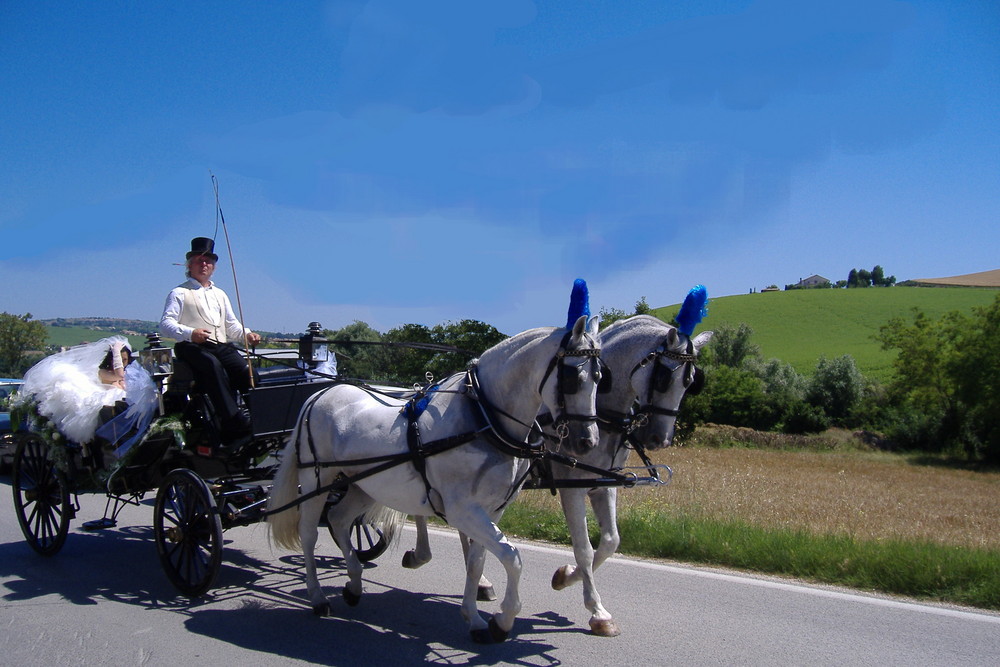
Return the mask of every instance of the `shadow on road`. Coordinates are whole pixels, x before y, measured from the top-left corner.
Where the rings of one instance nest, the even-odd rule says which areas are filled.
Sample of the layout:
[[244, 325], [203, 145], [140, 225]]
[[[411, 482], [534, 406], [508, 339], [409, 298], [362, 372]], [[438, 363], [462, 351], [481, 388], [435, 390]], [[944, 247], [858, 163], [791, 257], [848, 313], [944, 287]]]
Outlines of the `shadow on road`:
[[[216, 587], [202, 599], [192, 601], [177, 594], [160, 567], [151, 526], [124, 526], [96, 532], [72, 531], [63, 549], [55, 557], [40, 557], [22, 541], [0, 543], [0, 575], [6, 579], [2, 599], [8, 602], [32, 601], [55, 595], [72, 605], [95, 605], [104, 600], [188, 616], [185, 625], [189, 631], [251, 650], [320, 664], [343, 664], [378, 659], [451, 664], [560, 664], [552, 654], [555, 648], [547, 639], [555, 632], [581, 632], [572, 622], [559, 614], [547, 613], [517, 618], [511, 638], [503, 644], [486, 646], [473, 644], [460, 614], [460, 595], [446, 596], [401, 590], [366, 579], [366, 591], [359, 606], [349, 608], [339, 595], [346, 578], [340, 557], [318, 556], [318, 570], [334, 609], [332, 618], [315, 617], [306, 599], [301, 555], [288, 555], [265, 561], [227, 543]], [[486, 605], [483, 614], [494, 611]]]

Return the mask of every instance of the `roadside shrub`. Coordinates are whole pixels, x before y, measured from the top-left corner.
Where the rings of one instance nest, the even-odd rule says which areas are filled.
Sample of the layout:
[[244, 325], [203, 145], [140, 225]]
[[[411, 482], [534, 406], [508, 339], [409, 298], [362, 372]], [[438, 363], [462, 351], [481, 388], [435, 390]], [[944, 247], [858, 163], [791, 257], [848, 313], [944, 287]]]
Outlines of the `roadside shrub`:
[[782, 419], [781, 428], [782, 432], [788, 434], [802, 434], [823, 432], [830, 427], [830, 420], [822, 409], [801, 400], [790, 404]]
[[886, 410], [884, 414], [885, 422], [884, 429], [885, 437], [893, 450], [935, 452], [942, 451], [942, 425], [943, 416], [940, 411], [924, 406], [920, 409], [904, 406], [898, 406]]
[[694, 398], [701, 399], [697, 414], [700, 422], [708, 422], [753, 428], [760, 430], [769, 430], [776, 424], [778, 415], [764, 392], [763, 382], [751, 371], [723, 366], [706, 369], [706, 388], [702, 395]]

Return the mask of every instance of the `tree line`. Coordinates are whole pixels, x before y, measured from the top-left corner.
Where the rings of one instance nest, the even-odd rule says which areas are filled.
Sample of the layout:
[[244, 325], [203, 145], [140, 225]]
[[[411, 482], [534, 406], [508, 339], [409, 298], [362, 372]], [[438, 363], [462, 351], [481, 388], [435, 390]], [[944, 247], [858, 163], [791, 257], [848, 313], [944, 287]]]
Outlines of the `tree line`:
[[[884, 385], [863, 376], [851, 355], [819, 359], [811, 376], [803, 376], [785, 361], [763, 358], [749, 325], [720, 326], [698, 362], [706, 372], [706, 388], [700, 395], [685, 398], [680, 424], [681, 435], [698, 424], [715, 423], [789, 433], [820, 432], [832, 426], [877, 432], [883, 448], [950, 454], [981, 463], [1000, 465], [1000, 294], [992, 305], [932, 318], [916, 308], [908, 318], [892, 317], [875, 336], [885, 350], [896, 352], [893, 377]], [[428, 373], [436, 380], [466, 368], [470, 360], [508, 336], [487, 323], [469, 319], [433, 325], [406, 324], [381, 333], [361, 320], [323, 334], [336, 350], [339, 375], [373, 382], [399, 385], [424, 384]], [[19, 376], [34, 361], [27, 352], [45, 348], [46, 328], [27, 314], [22, 316], [0, 313], [0, 375]], [[615, 308], [600, 310], [602, 327], [631, 314]], [[650, 312], [645, 296], [636, 303], [633, 315]], [[428, 344], [428, 348], [412, 348], [402, 343]]]
[[862, 375], [851, 355], [819, 359], [810, 378], [797, 373], [791, 365], [776, 359], [764, 359], [752, 338], [752, 329], [746, 325], [717, 327], [699, 362], [706, 372], [706, 387], [700, 395], [684, 399], [681, 432], [690, 431], [696, 424], [715, 423], [796, 434], [819, 432], [831, 426], [866, 430], [878, 434], [882, 448], [945, 454], [973, 462], [1000, 466], [1000, 294], [991, 306], [973, 308], [970, 314], [954, 311], [935, 319], [915, 308], [909, 318], [893, 317], [875, 335], [885, 350], [896, 351], [893, 377], [885, 386]]
[[880, 287], [889, 287], [895, 285], [896, 279], [895, 275], [885, 276], [884, 270], [880, 265], [876, 265], [870, 272], [865, 269], [851, 269], [847, 279], [843, 286], [849, 288]]

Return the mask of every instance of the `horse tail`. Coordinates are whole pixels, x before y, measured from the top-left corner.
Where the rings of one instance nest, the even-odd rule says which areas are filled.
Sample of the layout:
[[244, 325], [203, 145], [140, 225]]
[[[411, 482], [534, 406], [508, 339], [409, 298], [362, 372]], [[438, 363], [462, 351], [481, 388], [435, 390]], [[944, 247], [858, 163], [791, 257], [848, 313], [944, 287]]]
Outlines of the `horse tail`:
[[376, 503], [365, 512], [364, 519], [365, 523], [381, 527], [380, 528], [387, 545], [392, 545], [398, 538], [400, 534], [402, 526], [407, 516], [405, 513], [399, 511], [380, 504]]
[[301, 549], [301, 540], [298, 528], [300, 514], [298, 504], [273, 514], [276, 509], [284, 507], [295, 501], [299, 495], [299, 478], [296, 452], [297, 438], [293, 437], [284, 449], [279, 467], [273, 481], [268, 500], [267, 517], [270, 539], [275, 546], [295, 551]]

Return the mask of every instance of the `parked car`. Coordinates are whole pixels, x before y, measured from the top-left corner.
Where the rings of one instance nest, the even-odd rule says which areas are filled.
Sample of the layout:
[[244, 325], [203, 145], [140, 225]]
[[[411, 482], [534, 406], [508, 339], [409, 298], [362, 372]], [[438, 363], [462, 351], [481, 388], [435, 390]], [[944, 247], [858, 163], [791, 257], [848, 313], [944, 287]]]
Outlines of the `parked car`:
[[9, 402], [12, 394], [22, 386], [24, 380], [8, 378], [0, 378], [0, 471], [5, 472], [9, 470], [12, 463], [14, 452], [14, 445], [13, 440], [9, 435], [12, 430], [9, 408]]

